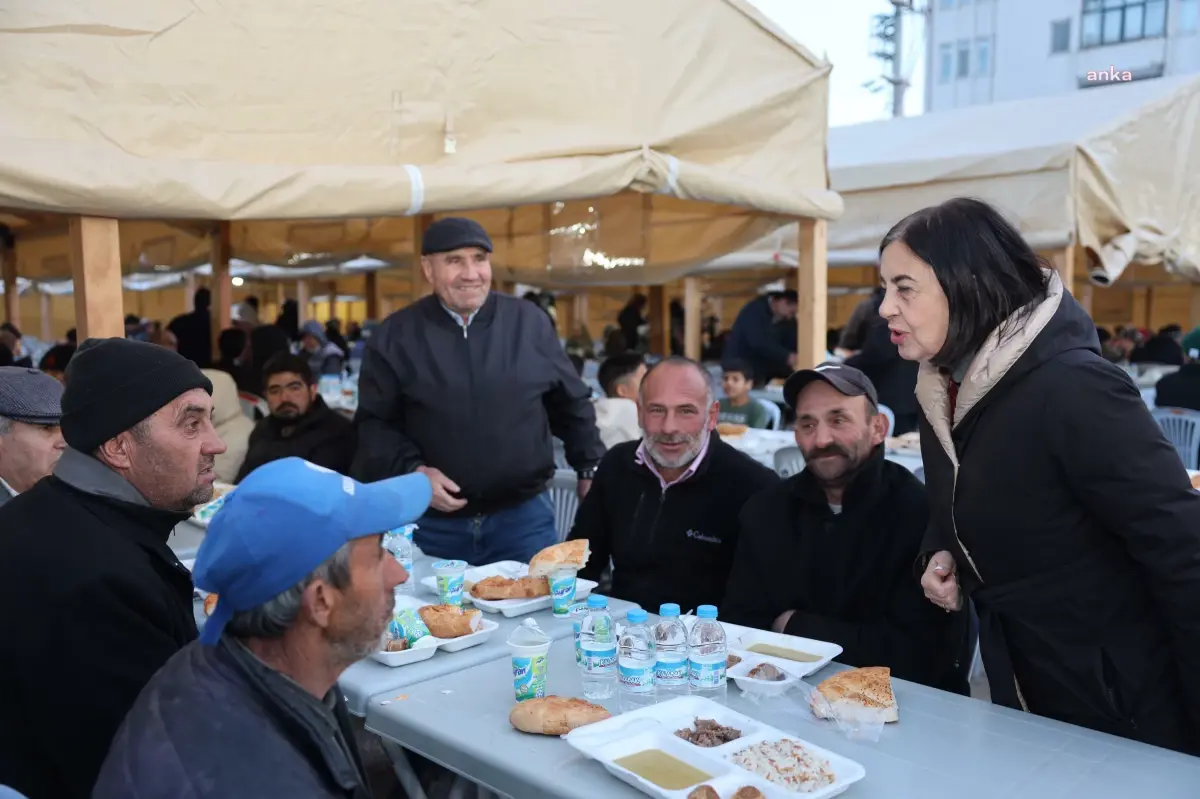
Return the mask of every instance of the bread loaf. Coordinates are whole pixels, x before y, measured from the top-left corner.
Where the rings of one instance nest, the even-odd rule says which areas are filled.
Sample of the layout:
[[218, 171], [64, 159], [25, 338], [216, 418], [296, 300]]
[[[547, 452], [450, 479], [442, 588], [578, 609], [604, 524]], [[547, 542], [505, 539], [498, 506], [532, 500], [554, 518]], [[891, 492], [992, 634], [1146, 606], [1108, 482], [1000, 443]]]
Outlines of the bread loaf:
[[205, 598], [203, 602], [203, 609], [206, 617], [211, 615], [218, 601], [218, 594], [210, 593]]
[[604, 708], [579, 699], [554, 696], [530, 699], [516, 705], [510, 713], [510, 722], [515, 729], [526, 733], [548, 735], [564, 735], [574, 729], [610, 718], [611, 714]]
[[492, 601], [510, 599], [527, 599], [550, 595], [550, 591], [547, 579], [543, 577], [526, 577], [515, 579], [499, 576], [484, 578], [469, 589], [470, 596], [480, 599]]
[[456, 638], [471, 634], [477, 630], [481, 621], [481, 612], [476, 609], [464, 610], [460, 607], [449, 605], [430, 605], [419, 607], [418, 612], [421, 619], [434, 637], [444, 639]]
[[585, 566], [590, 555], [589, 542], [585, 539], [576, 539], [551, 546], [539, 552], [531, 559], [528, 573], [530, 577], [548, 577], [559, 568], [568, 567], [581, 569]]
[[841, 672], [823, 681], [811, 695], [810, 705], [817, 718], [835, 718], [848, 721], [861, 721], [871, 723], [889, 723], [898, 721], [898, 708], [891, 685], [889, 667], [865, 667]]

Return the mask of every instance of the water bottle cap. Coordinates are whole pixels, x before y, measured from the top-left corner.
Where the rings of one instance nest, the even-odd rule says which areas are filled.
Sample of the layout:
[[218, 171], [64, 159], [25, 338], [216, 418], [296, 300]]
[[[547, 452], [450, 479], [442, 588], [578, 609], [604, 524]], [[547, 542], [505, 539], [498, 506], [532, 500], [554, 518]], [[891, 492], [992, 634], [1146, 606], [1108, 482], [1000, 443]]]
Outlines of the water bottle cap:
[[667, 618], [680, 616], [680, 606], [675, 603], [665, 603], [660, 606], [659, 615]]
[[718, 610], [716, 606], [710, 605], [702, 605], [697, 608], [697, 617], [700, 619], [708, 619], [710, 620], [717, 619], [718, 615]]
[[648, 618], [648, 614], [646, 610], [640, 608], [636, 608], [630, 610], [627, 614], [627, 621], [632, 624], [637, 624], [645, 622]]
[[588, 597], [587, 606], [590, 608], [606, 608], [608, 603], [607, 597], [595, 594], [593, 594]]

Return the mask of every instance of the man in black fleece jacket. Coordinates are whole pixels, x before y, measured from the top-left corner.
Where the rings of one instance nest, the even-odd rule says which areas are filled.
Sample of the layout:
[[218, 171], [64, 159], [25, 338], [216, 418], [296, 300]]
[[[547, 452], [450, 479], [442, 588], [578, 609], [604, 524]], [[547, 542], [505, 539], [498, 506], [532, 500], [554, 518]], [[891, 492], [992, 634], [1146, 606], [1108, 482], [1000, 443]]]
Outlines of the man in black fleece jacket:
[[927, 601], [911, 571], [930, 517], [923, 485], [905, 468], [884, 459], [883, 446], [887, 423], [880, 413], [874, 385], [858, 370], [845, 365], [827, 364], [795, 373], [784, 386], [785, 399], [796, 411], [796, 439], [806, 459], [806, 469], [751, 499], [741, 513], [741, 534], [721, 617], [733, 623], [839, 644], [844, 650], [838, 661], [851, 666], [889, 666], [896, 677], [964, 694], [965, 632], [960, 614], [948, 614]]
[[612, 558], [613, 568], [611, 594], [656, 612], [662, 603], [677, 603], [686, 611], [702, 604], [720, 605], [738, 537], [738, 515], [747, 499], [779, 481], [775, 473], [722, 441], [715, 432], [718, 409], [707, 372], [695, 362], [677, 356], [657, 363], [642, 380], [639, 415], [645, 439], [616, 445], [602, 460], [592, 489], [579, 507], [570, 539], [588, 539], [592, 555], [580, 576], [596, 580]]
[[94, 781], [119, 725], [150, 678], [176, 652], [196, 637], [191, 576], [166, 543], [174, 527], [189, 516], [192, 507], [213, 498], [214, 458], [226, 450], [212, 424], [211, 383], [193, 362], [159, 345], [114, 338], [85, 341], [67, 367], [60, 428], [67, 445], [53, 473], [0, 508], [0, 632], [5, 649], [0, 668], [0, 785], [12, 786], [32, 799], [81, 799], [91, 796]]

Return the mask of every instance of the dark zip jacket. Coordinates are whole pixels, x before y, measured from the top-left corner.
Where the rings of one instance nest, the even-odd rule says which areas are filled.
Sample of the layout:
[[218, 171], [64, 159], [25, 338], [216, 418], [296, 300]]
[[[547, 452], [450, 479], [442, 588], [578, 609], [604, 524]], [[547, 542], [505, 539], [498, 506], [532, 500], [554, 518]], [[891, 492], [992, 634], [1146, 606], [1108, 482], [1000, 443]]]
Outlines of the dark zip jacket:
[[783, 612], [792, 611], [785, 633], [840, 644], [844, 651], [837, 661], [852, 666], [889, 666], [896, 677], [965, 694], [966, 614], [948, 614], [928, 601], [910, 569], [928, 524], [928, 505], [923, 486], [907, 468], [885, 460], [880, 449], [865, 463], [845, 491], [841, 514], [834, 514], [820, 485], [807, 469], [752, 498], [742, 510], [740, 539], [726, 594], [722, 617], [733, 623], [768, 630]]
[[749, 497], [779, 481], [777, 474], [725, 443], [714, 433], [703, 461], [692, 476], [663, 490], [659, 478], [635, 458], [640, 441], [621, 443], [608, 452], [597, 471], [595, 482], [579, 508], [570, 539], [588, 538], [592, 555], [581, 576], [596, 581], [612, 558], [612, 594], [656, 613], [661, 603], [677, 602], [685, 613], [703, 604], [721, 605], [739, 535], [738, 516]]
[[923, 551], [949, 550], [954, 555], [960, 580], [979, 611], [981, 650], [994, 702], [1074, 724], [1184, 752], [1200, 753], [1200, 553], [1200, 495], [1194, 493], [1178, 455], [1164, 437], [1126, 373], [1101, 358], [1094, 323], [1052, 275], [1048, 298], [998, 342], [994, 335], [973, 360], [958, 390], [954, 420], [950, 420], [946, 376], [923, 364], [916, 389], [923, 409], [920, 434], [932, 522]]
[[438, 469], [459, 485], [468, 505], [453, 515], [472, 516], [516, 505], [543, 492], [555, 469], [552, 435], [564, 441], [567, 460], [575, 470], [593, 469], [605, 452], [595, 421], [590, 389], [582, 382], [560, 344], [548, 315], [533, 303], [493, 292], [466, 327], [453, 317], [433, 294], [389, 316], [366, 344], [359, 389], [359, 405], [356, 417], [359, 444], [353, 472], [360, 480], [372, 481], [413, 471], [423, 464]]

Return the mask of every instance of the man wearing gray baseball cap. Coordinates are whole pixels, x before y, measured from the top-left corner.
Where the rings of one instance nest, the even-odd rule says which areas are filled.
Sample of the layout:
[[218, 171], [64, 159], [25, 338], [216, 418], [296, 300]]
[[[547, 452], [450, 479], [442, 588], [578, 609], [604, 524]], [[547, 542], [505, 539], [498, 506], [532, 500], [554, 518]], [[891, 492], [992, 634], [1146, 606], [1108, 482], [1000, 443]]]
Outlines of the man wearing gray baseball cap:
[[41, 479], [51, 473], [65, 446], [60, 430], [62, 383], [35, 368], [0, 367], [0, 507], [17, 495], [28, 490]]

